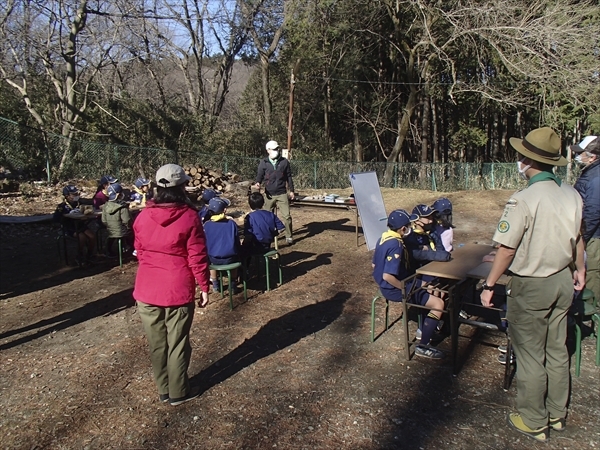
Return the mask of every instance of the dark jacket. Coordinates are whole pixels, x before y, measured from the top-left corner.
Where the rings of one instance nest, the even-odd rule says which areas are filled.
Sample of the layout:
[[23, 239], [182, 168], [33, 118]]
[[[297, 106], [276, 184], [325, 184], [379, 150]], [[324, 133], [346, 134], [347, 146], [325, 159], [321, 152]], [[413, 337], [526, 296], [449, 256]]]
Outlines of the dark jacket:
[[86, 226], [89, 221], [77, 220], [70, 220], [64, 217], [65, 214], [68, 214], [75, 209], [78, 209], [82, 205], [91, 205], [93, 200], [80, 198], [78, 202], [71, 203], [66, 200], [58, 205], [53, 215], [53, 221], [60, 223], [68, 234], [73, 234], [85, 230]]
[[269, 195], [279, 195], [287, 193], [287, 191], [294, 192], [294, 188], [292, 178], [291, 168], [288, 160], [280, 156], [276, 161], [274, 167], [268, 157], [261, 160], [258, 167], [256, 181], [258, 183], [262, 183], [264, 180], [265, 188], [265, 192]]
[[439, 236], [435, 232], [427, 233], [419, 232], [414, 230], [409, 235], [404, 237], [405, 244], [416, 265], [416, 269], [432, 261], [449, 261], [451, 258], [451, 254], [445, 250], [442, 242]]
[[236, 222], [225, 218], [220, 220], [207, 219], [204, 224], [204, 230], [206, 237], [207, 250], [210, 257], [224, 259], [234, 257], [240, 255], [240, 243], [238, 235], [238, 228]]
[[574, 186], [581, 196], [583, 201], [583, 219], [584, 225], [583, 238], [586, 243], [592, 238], [600, 238], [600, 160], [596, 160], [591, 164], [584, 168], [580, 176]]
[[245, 239], [251, 236], [258, 242], [262, 244], [270, 244], [274, 241], [274, 237], [285, 228], [283, 224], [275, 214], [270, 211], [264, 210], [251, 211], [245, 218], [244, 223], [244, 233]]

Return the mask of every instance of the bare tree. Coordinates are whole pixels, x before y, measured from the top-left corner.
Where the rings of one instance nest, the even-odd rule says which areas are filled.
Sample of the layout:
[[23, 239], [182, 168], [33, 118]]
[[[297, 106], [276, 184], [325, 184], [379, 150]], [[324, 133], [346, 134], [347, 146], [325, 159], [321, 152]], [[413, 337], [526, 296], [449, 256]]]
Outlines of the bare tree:
[[[60, 175], [71, 156], [71, 140], [76, 130], [76, 125], [89, 104], [90, 87], [99, 71], [106, 63], [111, 52], [117, 27], [105, 18], [95, 17], [95, 26], [89, 27], [88, 1], [69, 2], [65, 0], [49, 0], [44, 3], [15, 0], [11, 4], [6, 16], [2, 18], [0, 30], [4, 57], [0, 62], [0, 72], [4, 81], [18, 91], [29, 112], [43, 130], [59, 129], [64, 139], [63, 152], [56, 176]], [[44, 89], [31, 90], [32, 82], [41, 78], [47, 80], [56, 100], [51, 111], [45, 101]], [[103, 2], [96, 2], [100, 8]]]

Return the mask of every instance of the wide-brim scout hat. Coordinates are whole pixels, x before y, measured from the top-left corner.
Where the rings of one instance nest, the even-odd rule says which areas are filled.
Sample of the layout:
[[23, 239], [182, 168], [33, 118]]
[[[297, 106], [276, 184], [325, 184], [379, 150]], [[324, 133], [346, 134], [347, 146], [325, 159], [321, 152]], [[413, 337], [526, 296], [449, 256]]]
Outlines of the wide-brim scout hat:
[[544, 127], [535, 129], [528, 133], [524, 139], [510, 137], [510, 145], [520, 154], [532, 160], [546, 164], [556, 166], [563, 166], [567, 165], [567, 160], [561, 154], [561, 140], [555, 132], [550, 127]]

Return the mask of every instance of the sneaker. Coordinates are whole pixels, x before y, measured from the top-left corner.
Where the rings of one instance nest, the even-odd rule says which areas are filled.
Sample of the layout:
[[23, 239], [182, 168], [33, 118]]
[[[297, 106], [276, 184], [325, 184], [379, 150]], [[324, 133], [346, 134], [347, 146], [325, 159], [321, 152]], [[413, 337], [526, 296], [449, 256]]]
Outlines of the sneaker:
[[548, 426], [541, 427], [537, 429], [533, 429], [528, 427], [523, 421], [521, 416], [517, 413], [510, 413], [507, 417], [508, 424], [514, 428], [519, 432], [528, 436], [540, 442], [546, 442], [548, 439]]
[[293, 238], [289, 237], [291, 238], [286, 238], [286, 242], [288, 245], [292, 245], [293, 243]]
[[199, 388], [194, 388], [190, 390], [190, 391], [186, 396], [178, 398], [173, 399], [169, 399], [169, 402], [171, 406], [177, 406], [198, 397], [200, 393], [200, 392]]
[[[506, 353], [501, 353], [497, 358], [498, 362], [499, 362], [504, 365], [505, 365], [507, 360], [507, 356]], [[516, 358], [516, 357], [511, 351], [510, 364], [512, 364], [515, 362]]]
[[422, 331], [421, 329], [417, 329], [416, 334], [416, 340], [420, 341], [422, 337]]
[[165, 403], [169, 401], [169, 395], [168, 393], [166, 394], [159, 394], [159, 400], [161, 403]]
[[459, 315], [459, 317], [463, 319], [463, 320], [467, 320], [469, 317], [469, 316], [464, 310], [460, 310]]
[[134, 249], [132, 253], [132, 256], [137, 256], [137, 250]]
[[506, 353], [507, 351], [507, 345], [501, 345], [497, 347], [498, 351], [500, 351], [502, 353]]
[[238, 290], [237, 285], [233, 284], [231, 286], [232, 295], [236, 295], [238, 292]]
[[445, 353], [433, 347], [429, 347], [420, 345], [417, 345], [415, 349], [415, 355], [431, 359], [441, 359], [445, 358]]
[[436, 331], [439, 332], [442, 330], [444, 323], [444, 321], [443, 320], [439, 320], [438, 323], [437, 328], [436, 326]]
[[215, 293], [219, 293], [220, 291], [220, 284], [218, 279], [214, 279], [213, 281], [212, 279], [212, 292]]
[[553, 430], [554, 431], [558, 431], [563, 432], [566, 428], [566, 419], [564, 418], [550, 418], [549, 421], [549, 425]]

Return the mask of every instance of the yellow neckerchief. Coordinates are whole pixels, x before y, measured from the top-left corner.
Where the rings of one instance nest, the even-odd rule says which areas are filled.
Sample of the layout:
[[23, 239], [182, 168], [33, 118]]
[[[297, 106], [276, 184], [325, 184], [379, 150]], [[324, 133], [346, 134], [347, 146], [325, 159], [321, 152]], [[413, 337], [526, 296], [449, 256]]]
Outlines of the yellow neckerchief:
[[409, 256], [407, 248], [404, 244], [402, 236], [398, 233], [392, 230], [388, 230], [382, 234], [380, 241], [380, 245], [381, 245], [391, 239], [395, 239], [399, 241], [402, 246], [403, 250], [404, 264], [407, 269], [409, 268]]
[[426, 231], [419, 229], [416, 224], [413, 224], [413, 232], [420, 235], [427, 236], [428, 238], [430, 248], [435, 251], [436, 249], [434, 241], [430, 238], [430, 233]]
[[218, 221], [225, 219], [225, 214], [223, 213], [219, 214], [216, 214], [212, 216], [211, 216], [210, 220], [215, 222]]

